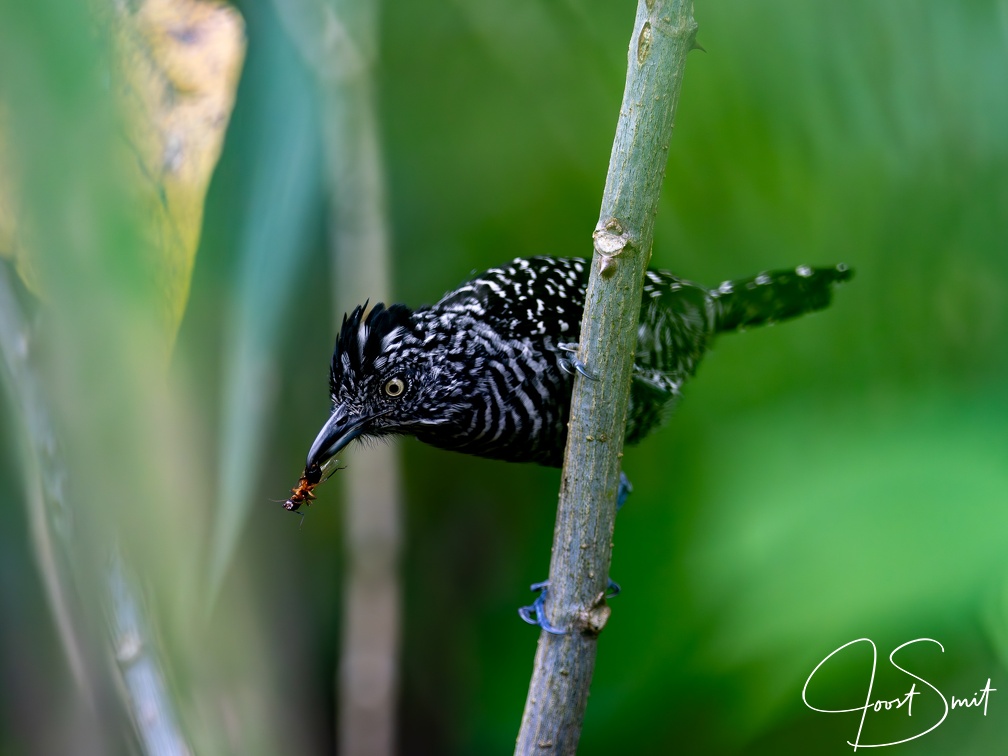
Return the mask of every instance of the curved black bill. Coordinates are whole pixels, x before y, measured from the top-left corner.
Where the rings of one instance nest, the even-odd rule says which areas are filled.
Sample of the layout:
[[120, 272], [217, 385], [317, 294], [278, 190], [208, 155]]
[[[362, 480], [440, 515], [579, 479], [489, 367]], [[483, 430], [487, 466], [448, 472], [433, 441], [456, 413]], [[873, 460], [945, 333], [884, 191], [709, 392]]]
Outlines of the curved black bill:
[[363, 432], [367, 423], [374, 418], [362, 417], [347, 411], [340, 406], [334, 409], [333, 413], [318, 434], [311, 447], [307, 457], [306, 470], [316, 469], [323, 470], [330, 461], [334, 459], [336, 455]]

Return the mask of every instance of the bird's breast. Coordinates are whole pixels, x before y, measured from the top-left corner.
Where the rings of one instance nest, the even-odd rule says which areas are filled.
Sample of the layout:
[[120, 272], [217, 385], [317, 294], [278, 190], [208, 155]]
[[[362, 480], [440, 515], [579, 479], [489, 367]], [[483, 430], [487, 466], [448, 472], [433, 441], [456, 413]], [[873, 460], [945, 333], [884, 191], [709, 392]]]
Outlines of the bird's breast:
[[441, 427], [436, 434], [417, 435], [422, 441], [441, 447], [485, 457], [517, 462], [531, 461], [549, 465], [560, 464], [555, 451], [564, 447], [572, 381], [558, 366], [556, 353], [546, 345], [528, 340], [511, 340], [484, 336], [473, 355], [473, 364], [479, 364], [478, 374], [472, 377], [470, 395], [464, 398], [465, 411], [460, 412], [450, 427]]

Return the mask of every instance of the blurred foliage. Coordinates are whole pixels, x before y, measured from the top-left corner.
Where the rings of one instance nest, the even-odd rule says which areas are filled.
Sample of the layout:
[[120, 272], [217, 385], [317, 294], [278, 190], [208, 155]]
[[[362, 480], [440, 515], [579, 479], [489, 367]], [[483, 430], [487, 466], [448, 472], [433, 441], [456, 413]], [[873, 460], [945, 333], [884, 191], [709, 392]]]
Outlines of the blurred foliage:
[[146, 0], [132, 13], [121, 9], [110, 18], [116, 55], [115, 80], [127, 114], [127, 140], [134, 153], [138, 188], [147, 197], [150, 237], [146, 246], [160, 257], [159, 276], [166, 299], [169, 341], [173, 340], [187, 304], [190, 279], [202, 227], [203, 207], [212, 172], [219, 157], [234, 100], [244, 54], [245, 40], [240, 16], [228, 5], [202, 0]]
[[[906, 684], [882, 663], [892, 648], [913, 638], [935, 637], [946, 651], [914, 662], [948, 694], [969, 695], [985, 683], [1008, 690], [1008, 513], [1008, 347], [1008, 96], [1001, 80], [1008, 65], [1008, 4], [1004, 0], [813, 3], [762, 0], [743, 4], [697, 4], [704, 48], [688, 62], [652, 263], [706, 284], [772, 267], [845, 261], [858, 275], [820, 315], [723, 339], [701, 367], [668, 427], [625, 456], [635, 492], [617, 520], [613, 574], [624, 586], [602, 639], [580, 752], [843, 753], [859, 717], [815, 714], [802, 705], [801, 688], [818, 661], [848, 640], [871, 636], [880, 648], [879, 695], [906, 693]], [[69, 10], [0, 3], [0, 99], [18, 104], [5, 115], [29, 206], [62, 330], [47, 354], [46, 375], [63, 417], [85, 519], [116, 523], [145, 579], [189, 730], [216, 732], [223, 746], [260, 741], [259, 750], [326, 751], [332, 741], [342, 553], [337, 486], [323, 486], [302, 527], [279, 507], [328, 408], [326, 363], [332, 340], [320, 159], [310, 160], [319, 136], [302, 99], [312, 80], [268, 2], [240, 2], [250, 46], [232, 121], [207, 201], [203, 236], [169, 386], [148, 372], [152, 290], [126, 251], [143, 240], [142, 205], [116, 189], [100, 64], [86, 20]], [[632, 7], [610, 3], [412, 3], [394, 0], [383, 6], [380, 34], [380, 111], [388, 171], [397, 300], [429, 303], [474, 271], [525, 254], [588, 255], [622, 89]], [[517, 731], [537, 635], [514, 615], [548, 567], [558, 472], [453, 455], [404, 440], [407, 506], [401, 743], [403, 752], [506, 753]], [[25, 709], [69, 709], [50, 722], [72, 726], [65, 671], [52, 661], [57, 638], [47, 618], [26, 529], [15, 436], [4, 433], [0, 466], [2, 582], [0, 752], [32, 742]], [[217, 506], [224, 406], [235, 405], [231, 352], [258, 343], [256, 426], [267, 447], [261, 466], [231, 466], [221, 486], [249, 486], [253, 511], [211, 613], [205, 616], [205, 556]], [[1008, 736], [998, 691], [988, 713], [955, 710], [938, 730], [902, 748], [907, 753], [997, 752]], [[864, 696], [864, 668], [852, 662], [838, 683], [838, 698]], [[253, 255], [294, 255], [269, 288]], [[16, 407], [0, 403], [2, 429], [15, 427]], [[896, 736], [879, 719], [865, 739]]]
[[[187, 303], [191, 273], [199, 242], [206, 191], [221, 151], [245, 50], [241, 18], [232, 8], [220, 3], [197, 0], [148, 0], [134, 8], [121, 4], [99, 17], [113, 44], [107, 73], [123, 115], [125, 135], [118, 158], [133, 171], [133, 189], [144, 200], [146, 241], [138, 252], [152, 255], [159, 288], [163, 294], [166, 343], [173, 343]], [[36, 292], [40, 291], [30, 247], [17, 241], [24, 231], [17, 227], [17, 216], [23, 212], [18, 191], [19, 182], [13, 160], [5, 160], [3, 107], [0, 102], [0, 255], [15, 258], [24, 282]]]
[[0, 259], [13, 260], [22, 279], [27, 282], [34, 279], [27, 256], [21, 253], [18, 237], [17, 217], [18, 213], [17, 193], [14, 189], [14, 178], [12, 164], [9, 156], [10, 148], [5, 131], [8, 119], [2, 102], [0, 102]]

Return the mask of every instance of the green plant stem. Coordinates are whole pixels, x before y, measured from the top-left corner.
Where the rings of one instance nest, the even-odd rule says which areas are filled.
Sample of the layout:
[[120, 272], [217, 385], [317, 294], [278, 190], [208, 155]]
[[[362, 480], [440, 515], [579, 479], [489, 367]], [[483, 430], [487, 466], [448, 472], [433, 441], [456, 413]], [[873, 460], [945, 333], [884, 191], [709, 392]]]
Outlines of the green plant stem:
[[[24, 314], [18, 304], [9, 266], [0, 260], [0, 357], [15, 406], [20, 409], [26, 448], [24, 468], [29, 516], [36, 554], [51, 609], [72, 673], [86, 699], [91, 702], [107, 697], [112, 690], [119, 691], [132, 720], [143, 754], [191, 754], [164, 677], [162, 658], [148, 628], [140, 593], [128, 576], [127, 568], [116, 547], [95, 576], [86, 568], [98, 561], [82, 553], [76, 543], [82, 540], [74, 524], [74, 517], [64, 493], [65, 468], [59, 456], [55, 430], [40, 381], [30, 360], [32, 340]], [[92, 586], [99, 586], [108, 635], [104, 654], [95, 647], [83, 629], [90, 624], [80, 601], [73, 599], [93, 593]], [[114, 681], [98, 659], [104, 657], [115, 659]]]
[[[377, 47], [378, 3], [361, 0], [287, 0], [275, 6], [318, 83], [322, 115], [322, 132], [326, 155], [326, 173], [331, 199], [329, 221], [334, 303], [334, 327], [338, 328], [345, 308], [364, 297], [387, 301], [390, 291], [389, 238], [383, 168], [373, 81]], [[401, 609], [399, 558], [401, 539], [401, 463], [397, 446], [379, 445], [358, 453], [338, 476], [343, 486], [346, 557], [343, 574], [343, 617], [338, 678], [338, 752], [357, 756], [383, 756], [395, 752]]]
[[613, 526], [643, 278], [650, 256], [654, 224], [687, 53], [695, 47], [696, 26], [691, 0], [639, 0], [629, 51], [626, 83], [598, 222], [594, 234], [594, 252], [581, 329], [580, 356], [598, 380], [576, 379], [554, 538], [545, 613], [551, 626], [568, 629], [563, 636], [542, 631], [515, 753], [574, 753], [579, 739], [596, 653], [598, 636], [610, 615], [605, 600], [611, 558]]

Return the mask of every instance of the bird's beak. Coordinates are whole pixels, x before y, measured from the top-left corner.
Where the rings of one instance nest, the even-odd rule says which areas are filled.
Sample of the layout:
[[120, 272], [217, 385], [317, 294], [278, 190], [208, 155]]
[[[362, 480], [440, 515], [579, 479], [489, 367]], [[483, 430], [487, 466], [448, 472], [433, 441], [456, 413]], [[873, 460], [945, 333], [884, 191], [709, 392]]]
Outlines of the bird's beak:
[[315, 465], [322, 469], [343, 449], [363, 432], [368, 424], [375, 416], [360, 416], [348, 411], [344, 405], [339, 405], [334, 410], [331, 416], [318, 434], [309, 451], [306, 464], [306, 469], [311, 469]]

